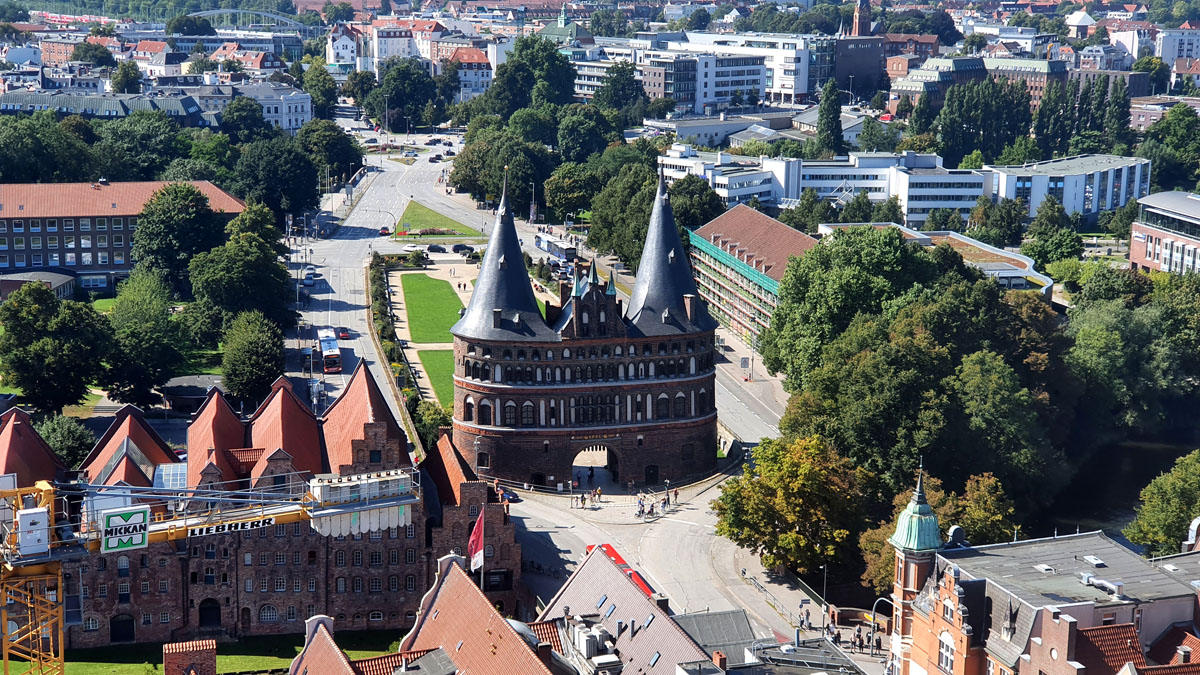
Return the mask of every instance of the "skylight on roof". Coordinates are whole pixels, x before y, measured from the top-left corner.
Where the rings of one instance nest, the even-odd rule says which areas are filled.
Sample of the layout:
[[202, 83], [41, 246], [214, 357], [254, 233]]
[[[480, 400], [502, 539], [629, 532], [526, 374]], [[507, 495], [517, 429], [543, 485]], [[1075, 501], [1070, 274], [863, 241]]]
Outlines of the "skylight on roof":
[[596, 604], [596, 608], [598, 609], [603, 606], [603, 605], [607, 599], [607, 595], [602, 595], [598, 602]]
[[649, 662], [649, 666], [654, 667], [662, 655], [660, 652], [655, 652], [651, 658]]
[[607, 618], [611, 616], [615, 610], [615, 603], [611, 604], [605, 614], [605, 618]]
[[654, 618], [654, 614], [650, 614], [647, 618], [644, 623], [643, 628], [644, 629], [648, 627], [652, 622]]

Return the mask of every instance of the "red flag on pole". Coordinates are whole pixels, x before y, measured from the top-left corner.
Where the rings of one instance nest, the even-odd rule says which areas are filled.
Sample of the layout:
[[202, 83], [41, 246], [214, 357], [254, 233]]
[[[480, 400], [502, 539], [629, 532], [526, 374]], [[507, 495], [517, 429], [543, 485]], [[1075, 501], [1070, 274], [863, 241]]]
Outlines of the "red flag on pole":
[[484, 565], [484, 510], [482, 506], [479, 515], [468, 541], [468, 555], [470, 559], [470, 569], [472, 573]]

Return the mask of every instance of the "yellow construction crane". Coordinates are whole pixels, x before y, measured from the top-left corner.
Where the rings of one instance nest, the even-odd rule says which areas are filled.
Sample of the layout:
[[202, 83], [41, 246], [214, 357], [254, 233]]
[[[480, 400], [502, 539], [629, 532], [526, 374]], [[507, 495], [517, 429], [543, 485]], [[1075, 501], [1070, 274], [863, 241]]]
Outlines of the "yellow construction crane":
[[325, 536], [359, 534], [412, 524], [412, 509], [420, 503], [419, 475], [414, 468], [347, 476], [321, 475], [303, 482], [294, 476], [268, 488], [213, 489], [222, 487], [189, 488], [113, 486], [40, 481], [33, 487], [0, 490], [0, 644], [4, 675], [9, 675], [13, 659], [28, 662], [29, 675], [63, 675], [65, 633], [63, 563], [94, 555], [141, 549], [153, 543], [222, 534], [303, 521]]

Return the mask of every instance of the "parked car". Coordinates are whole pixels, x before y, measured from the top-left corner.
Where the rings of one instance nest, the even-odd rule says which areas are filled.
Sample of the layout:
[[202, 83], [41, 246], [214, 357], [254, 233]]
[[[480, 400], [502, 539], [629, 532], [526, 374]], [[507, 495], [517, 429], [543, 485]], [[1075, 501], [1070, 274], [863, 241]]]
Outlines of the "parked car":
[[338, 339], [350, 339], [350, 330], [346, 327], [338, 327], [337, 330], [337, 335]]
[[430, 163], [438, 163], [439, 161], [439, 157], [435, 156], [436, 157], [431, 157], [429, 160]]
[[426, 249], [426, 247], [421, 245], [415, 244], [407, 244], [402, 248], [402, 252], [406, 253], [419, 252], [424, 252]]
[[429, 253], [444, 253], [447, 251], [442, 245], [432, 244], [427, 247], [426, 251]]
[[306, 276], [302, 282], [304, 286], [315, 286], [315, 277], [311, 276]]
[[447, 157], [451, 157], [455, 156], [456, 153], [452, 150], [448, 150], [444, 153]]
[[369, 144], [377, 144], [379, 139], [375, 137], [371, 137], [369, 138], [364, 139], [364, 143]]
[[304, 268], [304, 272], [305, 276], [315, 276], [317, 272], [315, 266], [309, 265]]
[[459, 251], [464, 257], [470, 257], [476, 250], [472, 247], [468, 246], [464, 246], [464, 248]]
[[390, 233], [389, 229], [385, 226], [386, 227], [380, 227], [379, 231], [379, 235], [382, 236], [386, 236], [390, 234]]
[[443, 155], [441, 154], [435, 154], [431, 159], [431, 161], [438, 161], [443, 159]]
[[521, 500], [520, 496], [512, 490], [506, 488], [502, 488], [500, 494], [501, 500], [506, 500], [512, 503], [520, 502]]
[[448, 140], [447, 140], [443, 142], [443, 145], [447, 147], [452, 147], [452, 142]]
[[459, 253], [466, 249], [470, 248], [468, 245], [459, 243], [460, 244], [455, 244], [451, 246], [451, 251], [455, 253]]

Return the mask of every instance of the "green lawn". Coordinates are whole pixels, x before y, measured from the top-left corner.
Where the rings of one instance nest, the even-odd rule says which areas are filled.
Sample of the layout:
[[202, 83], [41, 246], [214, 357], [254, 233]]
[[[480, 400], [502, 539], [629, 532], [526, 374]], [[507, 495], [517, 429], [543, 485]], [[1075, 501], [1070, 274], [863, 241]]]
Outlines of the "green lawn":
[[425, 376], [429, 380], [440, 403], [444, 406], [449, 407], [453, 405], [453, 383], [454, 359], [453, 350], [422, 350], [417, 352], [423, 367]]
[[457, 322], [462, 304], [449, 282], [431, 277], [422, 273], [407, 273], [400, 276], [411, 341], [415, 343], [448, 343], [453, 340], [448, 330]]
[[76, 406], [68, 406], [63, 409], [63, 415], [80, 418], [88, 418], [92, 416], [95, 407], [101, 397], [97, 394], [89, 392], [82, 403]]
[[195, 349], [183, 352], [185, 361], [174, 375], [178, 376], [211, 375], [221, 375], [222, 352], [218, 350]]
[[473, 235], [478, 236], [480, 232], [433, 210], [413, 200], [408, 205], [401, 216], [401, 223], [397, 228], [403, 230], [416, 230], [432, 228], [445, 229], [450, 229], [465, 235]]
[[96, 310], [101, 313], [108, 313], [114, 306], [116, 299], [114, 298], [104, 298], [93, 301], [93, 305]]
[[[217, 644], [217, 673], [287, 668], [304, 643], [302, 634], [255, 637], [235, 642]], [[68, 650], [66, 654], [66, 675], [146, 675], [145, 663], [157, 665], [156, 671], [161, 673], [162, 649], [161, 644], [134, 644], [85, 650]], [[338, 645], [353, 659], [371, 657], [395, 651], [402, 635], [400, 631], [338, 631]], [[14, 672], [24, 672], [18, 667]]]

